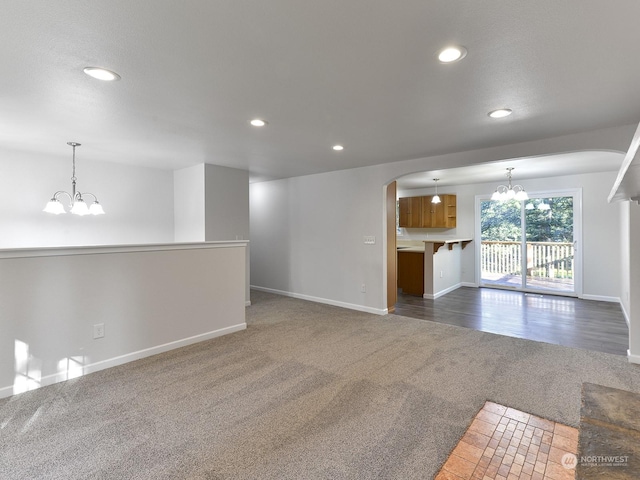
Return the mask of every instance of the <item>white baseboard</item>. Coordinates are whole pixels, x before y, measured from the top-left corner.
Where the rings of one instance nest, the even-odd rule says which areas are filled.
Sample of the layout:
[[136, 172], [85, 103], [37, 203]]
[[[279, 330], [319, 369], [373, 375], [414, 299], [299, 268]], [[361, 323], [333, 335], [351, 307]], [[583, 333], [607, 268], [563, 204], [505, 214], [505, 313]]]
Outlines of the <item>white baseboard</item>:
[[384, 315], [388, 314], [388, 309], [379, 309], [371, 307], [328, 299], [290, 292], [274, 289], [252, 285], [251, 288], [256, 290], [285, 296], [319, 303], [326, 304], [358, 311], [380, 315]]
[[629, 350], [627, 352], [628, 360], [630, 363], [639, 364], [640, 364], [640, 355], [632, 355]]
[[607, 302], [620, 303], [620, 298], [616, 297], [608, 296], [595, 295], [587, 294], [583, 294], [580, 298], [588, 300], [602, 301]]
[[435, 293], [436, 294], [426, 294], [428, 293], [423, 294], [423, 298], [428, 299], [436, 299], [447, 294], [459, 288], [464, 285], [462, 283], [458, 283], [458, 284], [452, 286], [448, 288]]
[[630, 318], [625, 306], [622, 302], [620, 302], [620, 306], [624, 317], [628, 328], [630, 328]]
[[[178, 348], [225, 335], [247, 329], [246, 323], [242, 323], [186, 338], [126, 354], [97, 362], [83, 366], [81, 376], [144, 358]], [[38, 388], [68, 380], [67, 376], [67, 372], [63, 372], [44, 376], [40, 379]], [[13, 386], [0, 387], [0, 398], [3, 398], [14, 395]]]
[[246, 301], [245, 303], [245, 307], [247, 307], [251, 306], [251, 301]]
[[473, 282], [461, 282], [460, 285], [462, 287], [467, 287], [478, 288], [478, 284]]

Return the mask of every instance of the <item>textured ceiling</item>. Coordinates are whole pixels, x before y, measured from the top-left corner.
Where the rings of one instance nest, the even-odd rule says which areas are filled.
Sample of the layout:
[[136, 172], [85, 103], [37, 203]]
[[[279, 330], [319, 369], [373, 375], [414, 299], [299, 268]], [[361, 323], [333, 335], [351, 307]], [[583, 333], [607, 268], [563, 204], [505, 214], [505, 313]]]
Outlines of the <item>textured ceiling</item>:
[[[111, 161], [172, 170], [204, 162], [250, 170], [253, 179], [287, 177], [520, 142], [596, 128], [636, 123], [640, 120], [640, 64], [635, 53], [640, 42], [640, 2], [636, 0], [437, 1], [433, 0], [325, 0], [313, 3], [288, 0], [93, 1], [4, 1], [0, 18], [0, 154], [17, 150], [52, 156], [69, 156], [67, 140], [83, 143], [82, 159]], [[450, 43], [464, 44], [469, 54], [460, 62], [444, 66], [436, 60], [437, 51]], [[102, 66], [120, 73], [122, 80], [110, 83], [96, 81], [81, 72], [84, 66]], [[511, 107], [515, 114], [499, 121], [487, 118], [487, 112], [498, 107]], [[268, 126], [258, 130], [247, 123], [252, 117], [266, 118]], [[343, 153], [330, 150], [335, 143], [345, 144]]]

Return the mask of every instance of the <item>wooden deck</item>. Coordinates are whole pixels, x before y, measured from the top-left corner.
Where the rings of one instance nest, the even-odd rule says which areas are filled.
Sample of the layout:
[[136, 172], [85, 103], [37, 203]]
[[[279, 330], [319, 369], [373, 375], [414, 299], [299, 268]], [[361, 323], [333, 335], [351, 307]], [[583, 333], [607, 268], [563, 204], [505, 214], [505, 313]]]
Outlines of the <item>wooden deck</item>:
[[620, 306], [616, 303], [587, 300], [570, 297], [526, 293], [499, 289], [463, 287], [435, 300], [431, 300], [399, 293], [395, 313], [399, 315], [469, 328], [492, 333], [567, 346], [627, 356], [629, 332]]
[[[526, 278], [527, 288], [544, 291], [563, 293], [572, 293], [575, 289], [573, 279], [563, 279], [536, 277], [529, 276]], [[483, 274], [482, 283], [486, 286], [491, 286], [511, 288], [520, 288], [522, 285], [522, 276], [509, 274]]]

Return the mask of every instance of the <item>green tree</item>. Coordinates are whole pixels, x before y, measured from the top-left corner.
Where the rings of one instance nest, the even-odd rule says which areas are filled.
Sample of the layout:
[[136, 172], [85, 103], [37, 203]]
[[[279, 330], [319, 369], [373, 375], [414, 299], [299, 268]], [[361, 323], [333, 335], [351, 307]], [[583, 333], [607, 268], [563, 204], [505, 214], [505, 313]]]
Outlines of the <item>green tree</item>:
[[512, 200], [504, 202], [498, 201], [485, 201], [481, 202], [481, 231], [482, 241], [521, 241], [521, 220], [520, 218], [521, 206], [520, 202]]
[[[573, 242], [573, 197], [553, 197], [541, 199], [537, 198], [525, 201], [526, 240], [530, 242]], [[522, 204], [518, 201], [512, 200], [503, 202], [499, 201], [481, 201], [481, 236], [483, 241], [521, 241], [521, 212]]]
[[[525, 202], [526, 234], [527, 241], [538, 242], [573, 242], [573, 197], [553, 197], [542, 199], [533, 199]], [[548, 205], [549, 208], [540, 209], [540, 205]]]

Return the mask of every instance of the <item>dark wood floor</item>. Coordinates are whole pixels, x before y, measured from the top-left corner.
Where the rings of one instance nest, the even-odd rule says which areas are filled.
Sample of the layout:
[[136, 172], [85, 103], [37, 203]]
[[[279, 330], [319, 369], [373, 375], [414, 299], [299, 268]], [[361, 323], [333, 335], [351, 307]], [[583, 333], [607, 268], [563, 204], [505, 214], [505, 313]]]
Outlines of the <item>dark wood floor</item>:
[[498, 289], [461, 287], [435, 300], [431, 300], [399, 293], [395, 313], [399, 315], [454, 325], [497, 334], [626, 356], [628, 347], [628, 329], [620, 305], [616, 303], [588, 300], [550, 295], [532, 294]]

